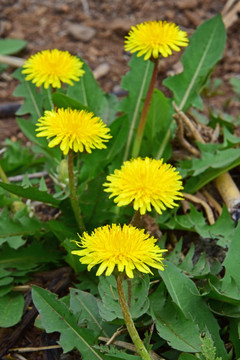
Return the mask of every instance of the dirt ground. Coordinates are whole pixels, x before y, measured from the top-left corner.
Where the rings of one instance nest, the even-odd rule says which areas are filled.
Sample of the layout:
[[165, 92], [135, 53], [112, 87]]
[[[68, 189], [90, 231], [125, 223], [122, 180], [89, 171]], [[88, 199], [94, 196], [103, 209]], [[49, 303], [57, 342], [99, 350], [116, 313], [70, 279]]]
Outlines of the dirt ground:
[[[97, 70], [101, 64], [105, 72], [98, 80], [104, 91], [118, 93], [121, 77], [127, 72], [130, 56], [124, 50], [124, 38], [132, 25], [149, 20], [167, 20], [177, 24], [191, 35], [198, 25], [204, 21], [223, 11], [228, 14], [225, 18], [228, 36], [227, 43], [223, 58], [215, 70], [214, 75], [222, 79], [223, 83], [221, 88], [222, 94], [215, 98], [212, 103], [220, 108], [226, 106], [226, 102], [232, 93], [229, 83], [229, 79], [234, 76], [240, 76], [240, 49], [239, 45], [240, 33], [240, 5], [237, 10], [233, 4], [229, 11], [225, 11], [232, 1], [220, 0], [132, 0], [36, 0], [0, 0], [0, 37], [23, 39], [27, 41], [27, 48], [16, 56], [26, 58], [40, 50], [56, 48], [62, 50], [67, 50], [73, 54], [81, 56], [88, 64], [92, 70]], [[18, 82], [12, 78], [13, 67], [9, 67], [0, 76], [0, 105], [16, 102], [20, 100], [11, 95]], [[18, 128], [13, 115], [8, 116], [0, 113], [0, 141], [2, 146], [6, 137], [15, 138], [21, 138], [22, 134]], [[14, 346], [40, 346], [46, 344], [44, 335], [31, 327], [25, 331]], [[162, 62], [159, 77], [159, 83], [166, 74], [174, 73], [180, 54], [176, 54]], [[23, 355], [28, 359], [60, 359], [59, 353], [40, 352]], [[239, 113], [239, 104], [232, 102], [227, 111], [235, 115]], [[79, 355], [73, 354], [62, 355], [61, 359], [79, 359]], [[51, 335], [50, 340], [50, 345], [55, 336]]]
[[[40, 50], [56, 48], [69, 51], [73, 54], [81, 56], [88, 64], [92, 70], [99, 69], [99, 65], [104, 67], [103, 73], [99, 78], [99, 82], [104, 91], [118, 92], [122, 76], [127, 72], [130, 55], [124, 51], [124, 38], [132, 25], [149, 20], [165, 20], [174, 22], [191, 35], [199, 24], [220, 12], [224, 13], [228, 30], [228, 39], [223, 59], [218, 65], [215, 71], [215, 76], [221, 78], [223, 82], [221, 90], [222, 95], [211, 101], [217, 106], [225, 106], [231, 91], [229, 84], [229, 78], [240, 74], [240, 51], [239, 44], [240, 34], [239, 1], [228, 10], [228, 5], [233, 2], [229, 0], [204, 0], [200, 2], [196, 0], [151, 0], [147, 1], [141, 0], [41, 0], [0, 0], [0, 38], [15, 38], [27, 40], [27, 48], [16, 56], [26, 58]], [[11, 94], [18, 83], [12, 78], [13, 68], [10, 67], [0, 75], [0, 105], [18, 101]], [[11, 137], [16, 135], [21, 138], [14, 117], [7, 117], [0, 112], [0, 140], [2, 144], [6, 137]], [[178, 53], [162, 61], [159, 76], [159, 82], [169, 74], [173, 74], [178, 68], [177, 61], [181, 55]], [[239, 105], [231, 103], [230, 113], [239, 114]]]

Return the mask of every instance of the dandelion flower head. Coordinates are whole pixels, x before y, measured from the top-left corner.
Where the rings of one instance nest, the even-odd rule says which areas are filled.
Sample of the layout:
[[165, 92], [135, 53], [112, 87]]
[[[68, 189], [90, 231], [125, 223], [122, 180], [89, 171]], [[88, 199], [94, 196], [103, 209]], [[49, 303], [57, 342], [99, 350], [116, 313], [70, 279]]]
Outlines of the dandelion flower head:
[[187, 33], [179, 29], [179, 28], [176, 24], [163, 21], [150, 21], [148, 22], [142, 23], [132, 27], [125, 41], [125, 50], [133, 53], [137, 52], [137, 56], [139, 57], [144, 55], [144, 60], [148, 60], [152, 57], [156, 59], [161, 55], [164, 57], [167, 57], [172, 54], [172, 50], [177, 51], [181, 51], [180, 47], [184, 47], [187, 46], [189, 41], [187, 37]]
[[112, 227], [108, 225], [95, 229], [90, 236], [88, 233], [84, 232], [80, 242], [76, 242], [81, 249], [73, 251], [71, 253], [80, 256], [80, 263], [88, 265], [88, 271], [92, 270], [92, 267], [99, 264], [100, 265], [96, 274], [98, 276], [104, 273], [104, 271], [106, 276], [110, 276], [116, 267], [120, 273], [124, 271], [129, 278], [133, 278], [134, 276], [133, 270], [136, 269], [144, 273], [152, 273], [149, 267], [153, 267], [164, 271], [162, 253], [168, 250], [162, 250], [155, 244], [157, 240], [144, 232], [144, 231], [129, 225], [120, 226], [112, 223]]
[[135, 211], [139, 210], [141, 215], [145, 214], [147, 211], [151, 211], [151, 207], [152, 205], [159, 214], [168, 207], [171, 208], [178, 205], [173, 201], [182, 199], [182, 195], [180, 191], [183, 188], [180, 174], [169, 164], [163, 163], [163, 160], [157, 160], [146, 157], [145, 159], [139, 158], [124, 162], [120, 170], [115, 170], [114, 174], [107, 176], [107, 182], [102, 185], [106, 187], [105, 191], [111, 193], [110, 197], [116, 197], [114, 200], [118, 206], [124, 206], [133, 202], [133, 207]]
[[61, 51], [57, 49], [51, 50], [44, 50], [39, 52], [32, 56], [24, 63], [22, 73], [27, 75], [26, 78], [27, 81], [32, 81], [38, 87], [43, 85], [46, 90], [50, 85], [54, 88], [60, 88], [62, 82], [73, 85], [73, 81], [79, 81], [80, 77], [82, 77], [85, 72], [82, 68], [83, 62], [79, 60], [76, 56], [71, 55], [68, 51]]
[[53, 147], [59, 145], [62, 151], [66, 156], [71, 148], [75, 152], [82, 152], [85, 150], [90, 154], [94, 148], [102, 149], [107, 147], [104, 143], [108, 141], [112, 137], [109, 133], [110, 129], [105, 125], [101, 119], [90, 112], [83, 110], [73, 110], [68, 108], [66, 109], [60, 109], [48, 111], [45, 111], [44, 115], [38, 121], [36, 125], [38, 128], [35, 130], [38, 132], [37, 136], [40, 137], [52, 138], [48, 145], [49, 147]]

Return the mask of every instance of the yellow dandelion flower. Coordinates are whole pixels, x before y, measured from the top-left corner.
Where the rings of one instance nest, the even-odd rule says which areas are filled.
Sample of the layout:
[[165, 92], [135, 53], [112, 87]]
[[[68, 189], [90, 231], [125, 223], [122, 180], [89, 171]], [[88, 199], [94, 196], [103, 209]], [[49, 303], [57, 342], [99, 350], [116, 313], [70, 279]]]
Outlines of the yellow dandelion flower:
[[73, 251], [71, 253], [80, 256], [79, 262], [88, 265], [88, 272], [92, 269], [93, 266], [100, 264], [96, 274], [98, 276], [104, 273], [107, 276], [111, 275], [116, 266], [120, 273], [121, 272], [125, 271], [129, 278], [134, 278], [133, 270], [136, 269], [144, 273], [152, 273], [149, 266], [159, 269], [163, 271], [164, 269], [162, 262], [163, 258], [162, 253], [168, 250], [162, 250], [155, 244], [157, 240], [144, 232], [144, 231], [129, 225], [120, 226], [112, 223], [112, 226], [107, 225], [94, 230], [91, 235], [85, 232], [84, 232], [80, 242], [76, 242], [81, 249]]
[[120, 170], [115, 170], [113, 174], [106, 177], [109, 182], [102, 184], [106, 187], [105, 191], [112, 193], [109, 198], [117, 196], [114, 200], [118, 206], [124, 206], [133, 202], [134, 210], [139, 210], [141, 215], [145, 214], [147, 211], [151, 211], [151, 207], [152, 205], [159, 214], [168, 207], [171, 208], [178, 205], [173, 200], [180, 200], [183, 198], [180, 190], [183, 188], [180, 174], [169, 164], [163, 164], [163, 160], [158, 160], [147, 158], [143, 159], [139, 157], [139, 158], [124, 162]]
[[90, 154], [94, 148], [102, 149], [107, 147], [103, 142], [107, 142], [112, 137], [109, 133], [110, 129], [106, 126], [100, 118], [95, 116], [93, 113], [82, 110], [82, 111], [69, 109], [60, 109], [49, 111], [45, 111], [44, 116], [41, 117], [36, 125], [38, 133], [37, 137], [47, 137], [47, 139], [54, 137], [48, 144], [49, 147], [53, 147], [60, 144], [60, 148], [65, 155], [67, 154], [71, 148], [74, 152], [82, 152], [85, 150]]
[[27, 74], [26, 79], [28, 81], [32, 81], [38, 87], [43, 85], [46, 90], [50, 85], [54, 88], [60, 88], [62, 82], [73, 85], [73, 81], [79, 81], [80, 77], [86, 72], [82, 68], [83, 62], [79, 60], [76, 56], [71, 55], [68, 51], [61, 51], [57, 49], [51, 50], [45, 50], [38, 53], [30, 57], [24, 64], [22, 73]]
[[167, 57], [172, 54], [172, 50], [177, 51], [181, 51], [180, 46], [184, 47], [187, 46], [189, 41], [187, 37], [187, 33], [179, 29], [177, 25], [173, 23], [169, 23], [165, 21], [150, 21], [148, 22], [142, 23], [135, 26], [132, 26], [128, 36], [126, 36], [125, 45], [125, 50], [132, 53], [137, 52], [138, 57], [144, 55], [144, 60], [147, 60], [152, 57], [154, 58], [158, 58], [160, 54], [164, 57]]

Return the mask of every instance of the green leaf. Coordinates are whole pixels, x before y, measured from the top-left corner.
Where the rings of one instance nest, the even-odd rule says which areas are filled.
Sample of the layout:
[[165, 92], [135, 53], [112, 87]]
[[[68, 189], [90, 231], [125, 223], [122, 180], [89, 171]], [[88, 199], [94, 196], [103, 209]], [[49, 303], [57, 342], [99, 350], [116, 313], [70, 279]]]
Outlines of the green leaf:
[[197, 326], [199, 327], [199, 331], [204, 331], [208, 330], [212, 337], [217, 348], [218, 355], [223, 357], [224, 360], [227, 359], [226, 349], [225, 351], [224, 345], [219, 335], [219, 326], [216, 320], [209, 309], [206, 303], [200, 295], [196, 286], [192, 280], [191, 280], [178, 269], [175, 265], [168, 261], [167, 267], [165, 271], [158, 271], [163, 280], [174, 303], [180, 308], [187, 319], [192, 319]]
[[12, 219], [6, 208], [0, 213], [0, 244], [7, 241], [11, 247], [16, 249], [19, 244], [19, 239], [22, 236], [26, 236], [41, 232], [42, 227], [42, 223], [37, 220], [38, 219], [30, 218], [25, 208], [18, 216], [15, 215]]
[[[6, 245], [1, 247], [0, 258], [0, 268], [3, 269], [16, 268], [14, 269], [30, 270], [36, 268], [41, 264], [48, 263], [54, 263], [59, 260], [60, 254], [54, 243], [51, 238], [51, 242], [39, 242], [35, 241], [26, 247], [22, 247], [17, 250], [13, 249]], [[15, 277], [15, 271], [10, 275]]]
[[25, 97], [25, 99], [24, 103], [21, 107], [15, 114], [20, 115], [31, 114], [32, 118], [34, 122], [43, 115], [42, 106], [43, 99], [43, 95], [38, 92], [36, 86], [31, 82], [25, 80], [25, 76], [21, 73], [22, 69], [20, 68], [15, 71], [14, 76], [17, 79], [22, 83], [17, 86], [17, 87], [14, 92], [13, 95], [19, 97]]
[[24, 298], [22, 294], [18, 293], [11, 293], [4, 296], [0, 297], [0, 327], [4, 327], [5, 328], [10, 327], [18, 323], [20, 320], [23, 313], [24, 303]]
[[225, 275], [222, 281], [222, 291], [224, 291], [224, 288], [228, 287], [228, 283], [229, 285], [233, 279], [239, 287], [240, 281], [240, 263], [239, 261], [240, 245], [239, 239], [240, 235], [240, 223], [239, 223], [232, 237], [232, 240], [227, 254], [225, 259], [223, 263], [223, 265], [225, 268]]
[[140, 58], [135, 55], [133, 55], [131, 60], [129, 64], [131, 70], [123, 78], [121, 85], [122, 88], [128, 91], [128, 95], [120, 102], [119, 107], [119, 111], [121, 111], [128, 115], [128, 132], [129, 134], [127, 142], [124, 156], [124, 160], [128, 159], [133, 136], [136, 129], [140, 114], [143, 104], [144, 99], [146, 95], [148, 87], [151, 77], [153, 69], [153, 63], [150, 61], [144, 61]]
[[67, 94], [69, 96], [76, 100], [84, 106], [85, 106], [96, 115], [102, 117], [102, 112], [106, 105], [106, 99], [103, 91], [99, 86], [97, 82], [94, 78], [92, 73], [88, 66], [84, 62], [83, 69], [85, 73], [82, 78], [78, 82], [74, 82], [74, 85], [68, 87]]
[[[107, 321], [111, 321], [117, 318], [123, 319], [122, 311], [119, 303], [117, 291], [116, 286], [116, 281], [115, 277], [111, 275], [112, 276], [101, 276], [99, 280], [99, 293], [103, 302], [98, 303], [100, 313], [101, 317]], [[148, 294], [149, 286], [149, 277], [146, 275], [141, 278], [136, 276], [131, 282], [132, 289], [131, 298], [130, 311], [133, 318], [138, 318], [146, 312], [149, 306]], [[127, 280], [123, 280], [123, 285], [125, 293], [127, 299]]]
[[199, 352], [201, 349], [201, 344], [199, 332], [200, 332], [198, 327], [190, 317], [186, 318], [180, 309], [174, 305], [170, 299], [166, 299], [166, 292], [163, 286], [160, 285], [156, 291], [150, 296], [150, 308], [151, 314], [156, 323], [156, 327], [160, 337], [165, 339], [172, 348], [182, 351], [195, 352]]
[[[163, 224], [160, 223], [161, 226], [165, 225], [166, 228], [170, 229], [174, 229], [191, 231], [196, 232], [204, 239], [212, 239], [217, 241], [217, 245], [224, 248], [229, 246], [233, 235], [235, 231], [235, 224], [230, 215], [226, 207], [224, 205], [222, 213], [215, 223], [213, 225], [209, 225], [206, 223], [206, 219], [203, 213], [197, 210], [194, 206], [190, 204], [190, 212], [184, 215], [179, 215], [175, 214], [168, 220]], [[161, 216], [159, 219], [161, 220]]]
[[190, 44], [186, 49], [182, 57], [182, 62], [184, 69], [182, 73], [166, 79], [163, 84], [173, 91], [174, 95], [174, 100], [180, 109], [184, 111], [188, 109], [190, 105], [198, 105], [197, 108], [202, 102], [198, 92], [204, 84], [209, 73], [216, 63], [221, 59], [226, 40], [226, 31], [220, 14], [213, 18], [204, 22], [204, 23], [200, 25], [190, 39]]
[[119, 117], [111, 124], [110, 128], [110, 132], [112, 136], [107, 146], [107, 150], [106, 159], [109, 162], [118, 154], [122, 151], [125, 145], [125, 141], [127, 137], [128, 131], [128, 119], [126, 115], [126, 114]]
[[235, 93], [240, 95], [240, 79], [238, 77], [234, 77], [230, 79], [230, 83], [232, 86]]
[[59, 342], [63, 348], [64, 352], [68, 352], [75, 347], [78, 349], [82, 356], [82, 360], [94, 360], [96, 359], [101, 360], [104, 358], [93, 348], [94, 342], [94, 337], [93, 332], [88, 329], [79, 327], [76, 317], [68, 308], [65, 303], [57, 299], [57, 296], [48, 291], [36, 286], [33, 286], [32, 295], [34, 303], [40, 314], [43, 326], [49, 334], [56, 331], [62, 333]]
[[109, 326], [106, 326], [107, 324], [103, 322], [102, 318], [100, 316], [98, 306], [99, 300], [89, 293], [76, 289], [70, 289], [70, 308], [75, 315], [78, 319], [79, 324], [87, 323], [87, 327], [92, 330], [96, 333], [96, 335], [102, 334], [102, 336], [109, 337], [111, 336], [111, 332], [107, 333]]
[[[48, 145], [46, 138], [40, 138], [36, 136], [36, 126], [30, 121], [22, 118], [18, 118], [17, 121], [18, 124], [23, 133], [25, 134], [27, 138], [35, 144], [39, 146], [41, 150], [39, 151], [43, 154], [49, 159], [53, 162], [54, 162], [52, 166], [57, 164], [61, 161], [62, 153], [59, 147], [53, 148], [49, 148]], [[37, 152], [36, 150], [35, 148], [35, 152]]]
[[179, 357], [178, 360], [195, 360], [200, 358], [194, 356], [194, 355], [186, 353], [182, 353]]
[[[67, 251], [67, 255], [64, 257], [65, 261], [69, 264], [76, 274], [78, 274], [86, 269], [86, 265], [81, 264], [81, 263], [78, 256], [72, 254], [71, 252], [74, 250], [76, 250], [76, 244], [73, 244], [75, 243], [71, 241], [73, 237], [72, 233], [71, 235], [71, 239], [70, 237], [64, 240], [61, 244], [65, 249]], [[52, 225], [51, 228], [52, 230]], [[54, 231], [55, 233], [55, 230]]]
[[236, 359], [239, 359], [240, 357], [240, 343], [239, 332], [238, 328], [240, 323], [239, 319], [230, 319], [230, 323], [229, 338], [232, 343], [234, 346], [234, 348]]
[[9, 55], [14, 54], [26, 47], [27, 42], [23, 40], [19, 39], [0, 39], [0, 54], [3, 55]]
[[124, 351], [117, 351], [117, 353], [115, 354], [109, 354], [105, 355], [105, 359], [108, 360], [108, 359], [123, 360], [141, 360], [141, 357], [135, 355], [131, 355], [123, 352]]
[[66, 109], [69, 108], [73, 109], [90, 111], [90, 109], [86, 106], [85, 106], [80, 102], [66, 95], [61, 93], [56, 92], [52, 94], [52, 98], [53, 102], [58, 108], [62, 108]]
[[24, 198], [42, 202], [45, 203], [50, 204], [53, 206], [57, 206], [60, 204], [60, 200], [55, 199], [53, 196], [46, 192], [38, 190], [36, 187], [32, 187], [24, 188], [18, 185], [12, 184], [8, 184], [0, 182], [0, 187], [1, 187], [9, 192]]
[[169, 141], [166, 145], [162, 141], [166, 136], [172, 123], [172, 117], [173, 109], [168, 100], [163, 93], [156, 89], [155, 89], [152, 97], [151, 102], [149, 109], [145, 128], [141, 154], [145, 156], [151, 156], [154, 158], [159, 158], [159, 151], [161, 151], [161, 157], [164, 152], [166, 148], [168, 148], [168, 152], [172, 149]]
[[232, 318], [236, 318], [240, 319], [240, 302], [239, 300], [239, 305], [237, 305], [221, 302], [223, 301], [210, 300], [208, 303], [209, 307], [214, 313], [224, 317]]
[[0, 163], [3, 168], [5, 172], [9, 173], [17, 170], [20, 171], [20, 170], [25, 168], [26, 164], [33, 163], [33, 160], [34, 156], [30, 149], [30, 147], [26, 145], [23, 146], [20, 141], [11, 141], [10, 139], [6, 139], [5, 142], [6, 150], [0, 160]]

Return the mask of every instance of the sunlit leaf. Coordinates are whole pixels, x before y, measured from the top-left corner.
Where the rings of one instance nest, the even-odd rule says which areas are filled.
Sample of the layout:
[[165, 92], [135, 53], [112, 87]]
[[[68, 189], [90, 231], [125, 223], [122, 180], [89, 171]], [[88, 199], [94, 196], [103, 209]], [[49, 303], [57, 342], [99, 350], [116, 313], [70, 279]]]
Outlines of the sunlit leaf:
[[58, 300], [56, 295], [48, 291], [34, 285], [32, 293], [33, 301], [40, 314], [42, 323], [47, 332], [51, 333], [56, 331], [60, 332], [61, 336], [59, 342], [65, 353], [76, 347], [82, 355], [82, 359], [89, 360], [101, 360], [103, 359], [102, 355], [98, 353], [98, 351], [93, 348], [95, 337], [91, 330], [78, 326], [77, 320], [74, 314], [68, 308], [65, 303], [60, 300]]

